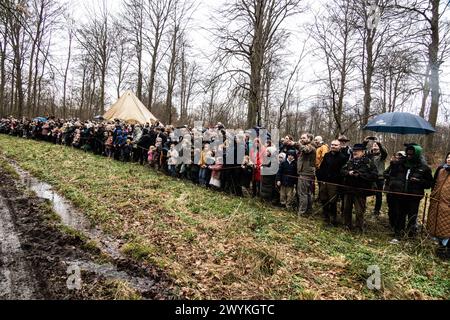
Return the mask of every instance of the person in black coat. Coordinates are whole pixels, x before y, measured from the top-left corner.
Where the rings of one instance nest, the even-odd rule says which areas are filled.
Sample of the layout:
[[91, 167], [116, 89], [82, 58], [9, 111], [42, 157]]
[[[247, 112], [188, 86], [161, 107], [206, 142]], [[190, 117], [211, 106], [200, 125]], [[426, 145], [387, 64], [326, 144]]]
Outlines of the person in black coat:
[[398, 162], [395, 167], [390, 167], [385, 174], [389, 180], [389, 191], [405, 193], [405, 195], [394, 195], [394, 203], [390, 202], [394, 207], [394, 217], [393, 221], [395, 234], [394, 242], [405, 233], [408, 237], [414, 237], [416, 233], [418, 212], [422, 198], [423, 198], [425, 189], [431, 188], [433, 183], [433, 178], [431, 169], [426, 163], [422, 155], [423, 150], [422, 147], [416, 144], [407, 145], [405, 152], [407, 157], [402, 161]]
[[316, 173], [317, 181], [318, 179], [320, 185], [319, 192], [319, 199], [322, 205], [323, 215], [325, 222], [333, 225], [337, 225], [337, 204], [339, 197], [339, 188], [337, 185], [342, 183], [341, 170], [347, 161], [346, 155], [340, 151], [341, 142], [337, 140], [331, 141], [331, 147], [330, 152], [326, 153], [320, 166]]
[[[400, 213], [400, 209], [399, 205], [403, 196], [395, 193], [404, 193], [405, 189], [407, 169], [404, 164], [406, 160], [406, 153], [403, 151], [399, 151], [391, 159], [389, 167], [384, 171], [385, 185], [384, 190], [393, 193], [387, 193], [386, 195], [388, 207], [388, 214], [390, 226], [395, 229], [397, 218]], [[399, 236], [396, 231], [395, 236]]]
[[128, 162], [131, 160], [132, 148], [132, 143], [130, 139], [127, 139], [125, 144], [122, 147], [122, 161], [124, 162]]
[[245, 189], [250, 190], [253, 174], [253, 165], [250, 160], [250, 157], [247, 155], [245, 155], [241, 165], [240, 174], [240, 183]]
[[152, 138], [147, 129], [143, 129], [143, 134], [137, 143], [138, 154], [139, 154], [138, 160], [141, 165], [143, 165], [147, 158], [149, 148], [150, 148], [152, 142]]
[[280, 204], [288, 209], [292, 208], [292, 206], [295, 196], [295, 187], [297, 183], [298, 179], [297, 169], [296, 154], [295, 150], [289, 150], [287, 154], [287, 159], [281, 163], [280, 167], [276, 176], [276, 183], [279, 188], [280, 186]]
[[342, 169], [341, 173], [344, 178], [344, 224], [350, 229], [352, 229], [352, 216], [353, 206], [355, 207], [356, 219], [356, 230], [363, 233], [364, 223], [364, 214], [366, 210], [366, 202], [368, 194], [369, 194], [367, 190], [373, 189], [373, 185], [378, 178], [378, 171], [375, 165], [365, 154], [366, 147], [362, 144], [355, 144], [353, 148], [353, 156]]
[[264, 170], [261, 175], [261, 187], [260, 194], [261, 198], [270, 201], [274, 205], [278, 201], [279, 197], [277, 193], [275, 181], [276, 181], [276, 173], [273, 173], [272, 168], [277, 164], [272, 164], [271, 156], [276, 153], [276, 147], [268, 147], [266, 150], [266, 154], [262, 166]]

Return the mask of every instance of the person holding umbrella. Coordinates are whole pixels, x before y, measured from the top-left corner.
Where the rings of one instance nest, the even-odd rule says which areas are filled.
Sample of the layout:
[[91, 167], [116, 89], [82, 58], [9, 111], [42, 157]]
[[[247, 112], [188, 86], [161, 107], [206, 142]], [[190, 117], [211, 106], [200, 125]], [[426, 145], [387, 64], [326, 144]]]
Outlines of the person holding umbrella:
[[[427, 165], [422, 156], [423, 151], [422, 147], [416, 144], [410, 144], [406, 146], [406, 161], [402, 162], [404, 175], [402, 180], [405, 182], [403, 191], [405, 195], [397, 199], [399, 211], [394, 223], [395, 235], [400, 236], [404, 233], [411, 238], [416, 235], [416, 229], [419, 206], [424, 194], [425, 189], [432, 188], [433, 180], [431, 168]], [[392, 241], [396, 243], [397, 238]]]
[[[378, 141], [376, 137], [366, 137], [363, 143], [365, 146], [369, 146], [368, 156], [374, 163], [377, 168], [378, 172], [378, 178], [376, 182], [376, 188], [381, 191], [375, 193], [375, 205], [373, 213], [374, 216], [379, 216], [382, 205], [382, 194], [381, 190], [383, 189], [384, 183], [384, 176], [383, 176], [385, 169], [385, 162], [388, 155], [387, 151], [382, 144]], [[372, 142], [370, 146], [369, 142]]]

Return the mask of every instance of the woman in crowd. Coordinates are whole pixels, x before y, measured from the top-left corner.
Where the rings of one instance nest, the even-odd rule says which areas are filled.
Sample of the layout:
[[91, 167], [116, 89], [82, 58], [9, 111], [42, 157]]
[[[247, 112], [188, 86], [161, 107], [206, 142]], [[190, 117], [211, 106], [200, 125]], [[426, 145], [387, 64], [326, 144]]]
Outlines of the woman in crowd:
[[205, 143], [203, 146], [203, 149], [200, 154], [200, 158], [198, 164], [200, 168], [199, 175], [199, 181], [200, 185], [205, 186], [207, 185], [206, 174], [207, 176], [207, 165], [206, 160], [207, 154], [209, 151], [209, 143]]
[[[388, 208], [388, 214], [390, 226], [394, 229], [396, 225], [397, 218], [400, 213], [400, 208], [396, 205], [403, 196], [395, 193], [403, 193], [405, 188], [406, 176], [406, 167], [403, 165], [406, 159], [406, 153], [403, 151], [398, 151], [391, 159], [389, 167], [385, 170], [383, 175], [385, 179], [385, 185], [384, 190], [392, 193], [386, 193]], [[394, 236], [396, 237], [400, 236], [397, 232]]]
[[255, 138], [249, 152], [250, 160], [254, 165], [253, 175], [252, 180], [252, 197], [259, 196], [260, 192], [261, 172], [262, 159], [263, 159], [265, 151], [260, 142], [259, 138]]
[[[279, 194], [275, 188], [276, 172], [269, 172], [274, 170], [271, 161], [272, 155], [276, 154], [276, 148], [272, 146], [267, 147], [264, 159], [264, 163], [262, 165], [264, 171], [269, 171], [264, 173], [261, 177], [261, 188], [260, 193], [262, 198], [273, 203], [278, 202], [279, 198]], [[277, 159], [274, 160], [277, 161]]]
[[439, 166], [434, 177], [434, 185], [431, 193], [430, 204], [426, 226], [427, 230], [431, 236], [437, 238], [439, 241], [439, 246], [437, 250], [437, 255], [442, 258], [446, 259], [450, 259], [450, 180], [450, 151], [446, 157], [443, 165]]

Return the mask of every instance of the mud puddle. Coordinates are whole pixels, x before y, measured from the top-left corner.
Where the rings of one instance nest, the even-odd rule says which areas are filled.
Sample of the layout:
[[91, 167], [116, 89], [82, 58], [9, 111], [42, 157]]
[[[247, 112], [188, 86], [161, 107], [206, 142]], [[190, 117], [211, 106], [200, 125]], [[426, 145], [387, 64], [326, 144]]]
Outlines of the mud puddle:
[[[120, 252], [120, 241], [91, 226], [87, 218], [68, 201], [54, 190], [52, 186], [35, 178], [11, 160], [6, 159], [21, 178], [14, 180], [0, 171], [0, 239], [1, 243], [0, 278], [0, 298], [25, 299], [47, 298], [54, 299], [72, 299], [109, 298], [93, 293], [103, 280], [119, 280], [138, 293], [142, 298], [155, 299], [175, 299], [173, 282], [159, 270], [151, 266], [141, 266], [130, 260]], [[39, 206], [43, 198], [50, 202], [54, 212], [61, 216], [61, 223], [80, 232], [89, 239], [94, 241], [103, 258], [99, 259], [85, 252], [80, 239], [74, 239], [43, 224]], [[66, 284], [68, 266], [75, 266], [82, 271], [83, 290], [68, 292]], [[34, 192], [37, 197], [29, 197], [21, 190], [25, 188]], [[104, 262], [105, 255], [108, 262]]]
[[26, 188], [34, 192], [40, 198], [50, 201], [53, 211], [60, 216], [63, 224], [83, 233], [92, 240], [93, 240], [99, 245], [101, 250], [106, 253], [114, 259], [122, 259], [124, 258], [120, 252], [120, 245], [119, 240], [113, 238], [105, 234], [97, 228], [92, 228], [89, 222], [82, 213], [75, 208], [69, 201], [55, 191], [51, 185], [45, 182], [39, 180], [23, 169], [15, 162], [11, 160], [8, 160], [10, 164], [15, 170], [20, 177], [20, 181], [24, 184]]

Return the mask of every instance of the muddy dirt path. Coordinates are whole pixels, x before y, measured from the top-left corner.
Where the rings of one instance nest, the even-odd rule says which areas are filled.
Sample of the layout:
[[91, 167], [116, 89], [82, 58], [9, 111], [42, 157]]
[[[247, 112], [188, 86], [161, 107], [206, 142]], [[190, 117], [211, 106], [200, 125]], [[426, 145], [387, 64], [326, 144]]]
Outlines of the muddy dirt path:
[[[80, 214], [73, 209], [69, 202], [55, 193], [49, 185], [41, 183], [16, 166], [20, 179], [14, 179], [0, 169], [0, 299], [122, 299], [133, 298], [156, 299], [175, 299], [173, 282], [161, 271], [149, 266], [144, 267], [134, 262], [128, 260], [120, 254], [120, 243], [103, 235], [100, 230], [90, 227]], [[83, 233], [83, 238], [76, 234], [64, 232], [61, 224]], [[88, 246], [85, 238], [95, 240], [97, 247]], [[54, 221], [55, 208], [61, 216], [61, 222]]]
[[19, 237], [13, 222], [11, 208], [7, 203], [7, 200], [0, 195], [0, 299], [33, 299], [38, 298], [36, 294], [36, 285], [29, 265], [25, 259], [25, 255], [21, 247]]

